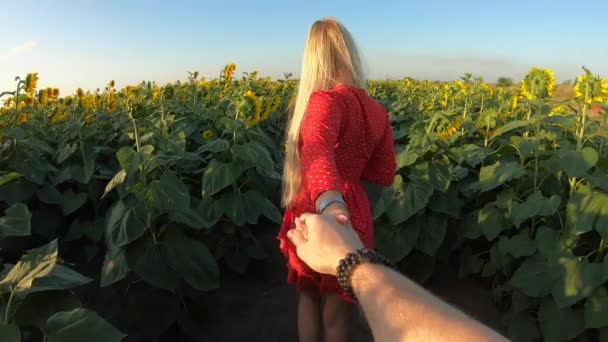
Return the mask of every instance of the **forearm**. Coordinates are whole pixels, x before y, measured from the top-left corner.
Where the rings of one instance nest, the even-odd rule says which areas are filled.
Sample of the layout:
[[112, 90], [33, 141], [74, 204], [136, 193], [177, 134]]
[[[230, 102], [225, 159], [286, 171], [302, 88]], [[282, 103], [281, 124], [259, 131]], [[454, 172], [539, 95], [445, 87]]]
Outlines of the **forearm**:
[[363, 309], [371, 327], [376, 341], [488, 341], [507, 341], [503, 337], [441, 301], [413, 282], [387, 267], [373, 264], [363, 264], [357, 267], [352, 277], [352, 284], [356, 295]]

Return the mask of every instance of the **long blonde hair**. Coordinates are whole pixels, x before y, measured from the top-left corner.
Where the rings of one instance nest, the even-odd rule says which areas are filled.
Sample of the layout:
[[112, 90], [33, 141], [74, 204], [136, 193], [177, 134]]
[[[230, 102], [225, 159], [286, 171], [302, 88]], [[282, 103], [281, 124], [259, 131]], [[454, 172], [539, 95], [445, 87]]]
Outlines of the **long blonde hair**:
[[309, 98], [314, 91], [333, 89], [337, 84], [341, 83], [357, 87], [364, 88], [365, 84], [361, 60], [354, 41], [345, 27], [334, 18], [326, 18], [314, 22], [308, 34], [303, 56], [300, 79], [295, 104], [287, 125], [286, 144], [287, 148], [283, 174], [283, 182], [282, 203], [283, 207], [290, 207], [300, 191], [301, 185], [301, 179], [299, 145], [301, 128], [307, 109]]

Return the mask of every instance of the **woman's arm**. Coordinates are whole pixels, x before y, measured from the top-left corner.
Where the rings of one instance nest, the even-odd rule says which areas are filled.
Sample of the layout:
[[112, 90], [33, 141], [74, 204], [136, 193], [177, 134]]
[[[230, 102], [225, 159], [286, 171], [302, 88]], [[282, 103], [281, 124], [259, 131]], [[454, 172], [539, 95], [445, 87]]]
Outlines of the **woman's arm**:
[[[301, 153], [301, 161], [302, 177], [305, 179], [308, 193], [317, 210], [323, 201], [340, 196], [342, 196], [343, 181], [336, 165], [334, 151], [336, 145], [338, 141], [339, 133], [345, 113], [345, 108], [339, 99], [325, 92], [315, 92], [310, 97], [307, 111], [301, 129], [301, 138], [302, 142]], [[332, 215], [339, 214], [347, 214], [346, 209], [338, 203], [333, 203], [323, 212]]]

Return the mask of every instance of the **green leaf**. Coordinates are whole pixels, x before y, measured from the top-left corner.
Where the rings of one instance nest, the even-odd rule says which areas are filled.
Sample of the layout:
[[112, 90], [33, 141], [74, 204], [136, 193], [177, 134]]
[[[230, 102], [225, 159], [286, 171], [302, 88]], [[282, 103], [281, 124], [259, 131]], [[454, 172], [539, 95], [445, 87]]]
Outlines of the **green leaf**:
[[596, 165], [599, 159], [597, 151], [591, 147], [586, 147], [579, 151], [569, 150], [564, 153], [560, 153], [557, 157], [561, 168], [566, 171], [569, 177], [584, 177], [587, 171]]
[[373, 219], [376, 220], [383, 214], [385, 213], [388, 206], [393, 201], [394, 193], [394, 189], [391, 187], [383, 187], [382, 192], [374, 208], [373, 213]]
[[222, 139], [215, 139], [198, 148], [195, 152], [199, 154], [206, 152], [217, 153], [225, 151], [229, 149], [231, 144], [227, 141]]
[[153, 239], [150, 234], [146, 234], [141, 238], [125, 247], [125, 255], [129, 268], [132, 270], [146, 282], [152, 286], [168, 290], [173, 292], [177, 286], [178, 282], [178, 275], [169, 266], [164, 256], [161, 252], [160, 244], [156, 243]]
[[455, 218], [460, 218], [461, 205], [460, 201], [458, 197], [458, 191], [456, 187], [450, 187], [446, 193], [435, 191], [431, 197], [429, 201], [428, 206], [433, 212], [444, 214], [450, 217]]
[[209, 228], [214, 225], [204, 217], [201, 212], [188, 208], [177, 211], [178, 210], [169, 212], [169, 219], [174, 222], [182, 223], [193, 229], [204, 229]]
[[60, 164], [68, 158], [75, 152], [78, 147], [76, 143], [71, 143], [73, 144], [67, 144], [62, 148], [59, 150], [57, 152], [56, 160], [58, 164]]
[[37, 193], [39, 199], [43, 202], [49, 204], [55, 205], [59, 205], [64, 215], [68, 215], [74, 212], [83, 206], [86, 202], [88, 197], [86, 193], [82, 193], [76, 194], [70, 189], [66, 190], [63, 194], [58, 191], [55, 187], [48, 185], [47, 184], [44, 188], [40, 189]]
[[29, 251], [23, 255], [17, 264], [13, 266], [5, 277], [0, 282], [0, 292], [9, 288], [18, 292], [27, 292], [32, 288], [34, 280], [44, 277], [51, 273], [56, 264], [58, 259], [57, 240], [54, 240], [49, 243], [41, 247]]
[[426, 207], [433, 192], [433, 189], [431, 185], [427, 183], [413, 182], [408, 184], [403, 192], [403, 181], [400, 175], [396, 175], [393, 186], [395, 190], [395, 198], [387, 208], [387, 214], [393, 225], [397, 225], [405, 221], [419, 211]]
[[525, 158], [533, 156], [536, 152], [538, 152], [540, 145], [540, 141], [537, 137], [533, 137], [531, 138], [525, 138], [520, 142], [519, 149], [521, 153], [521, 156]]
[[202, 179], [202, 197], [204, 198], [212, 195], [233, 184], [240, 176], [244, 170], [240, 166], [233, 164], [226, 164], [218, 162], [214, 159], [213, 159], [204, 171]]
[[561, 203], [561, 197], [554, 195], [549, 198], [544, 197], [540, 191], [536, 191], [528, 197], [524, 203], [518, 206], [513, 209], [512, 217], [514, 224], [518, 227], [526, 220], [535, 216], [549, 216], [556, 213]]
[[584, 329], [583, 312], [578, 309], [574, 310], [569, 308], [559, 309], [552, 299], [545, 299], [542, 303], [539, 310], [538, 317], [542, 334], [544, 338], [547, 342], [570, 341], [577, 337]]
[[81, 301], [73, 294], [67, 291], [47, 291], [29, 294], [24, 300], [19, 302], [14, 316], [14, 322], [23, 327], [36, 327], [43, 332], [46, 328], [46, 323], [48, 318], [58, 311], [66, 311], [82, 306]]
[[418, 225], [393, 226], [379, 224], [375, 230], [377, 249], [392, 262], [395, 263], [399, 262], [409, 254], [416, 244], [421, 229]]
[[596, 229], [604, 239], [608, 239], [608, 194], [600, 192], [592, 192], [588, 193], [580, 190], [575, 190], [571, 195], [566, 209], [567, 215], [567, 224], [571, 227], [574, 234], [580, 234]]
[[136, 152], [133, 148], [129, 147], [122, 147], [116, 152], [116, 156], [120, 165], [127, 175], [131, 175], [135, 173], [143, 162], [144, 161], [141, 155]]
[[33, 286], [28, 290], [28, 293], [58, 290], [65, 290], [84, 285], [92, 281], [92, 279], [84, 276], [73, 270], [63, 265], [55, 265], [51, 272], [47, 275], [43, 277], [35, 279], [33, 282]]
[[559, 234], [559, 232], [549, 228], [545, 226], [540, 226], [536, 234], [535, 240], [537, 248], [541, 254], [550, 260], [556, 260], [561, 257], [572, 257], [572, 254], [566, 246], [566, 242]]
[[562, 257], [554, 267], [560, 276], [559, 281], [556, 282], [551, 292], [559, 308], [568, 307], [587, 297], [599, 286], [603, 283], [604, 279], [601, 265], [596, 263], [591, 264], [573, 257], [572, 258]]
[[482, 191], [489, 191], [509, 181], [514, 178], [519, 178], [525, 174], [525, 172], [517, 162], [508, 162], [503, 164], [500, 160], [489, 166], [485, 166], [481, 168], [479, 176], [479, 186]]
[[0, 187], [6, 184], [22, 177], [23, 177], [23, 175], [17, 172], [10, 172], [1, 176], [0, 177]]
[[0, 239], [12, 236], [29, 236], [31, 233], [31, 223], [32, 215], [25, 204], [18, 203], [13, 205], [5, 210], [5, 216], [0, 217]]
[[534, 240], [530, 239], [526, 230], [522, 230], [519, 234], [509, 238], [502, 236], [499, 241], [498, 247], [503, 253], [511, 255], [516, 258], [533, 255], [536, 251], [536, 244]]
[[5, 342], [21, 342], [21, 333], [19, 327], [15, 324], [10, 324], [0, 323], [0, 341]]
[[123, 248], [110, 248], [106, 253], [103, 264], [100, 277], [100, 286], [105, 287], [115, 283], [125, 278], [129, 272], [129, 268]]
[[102, 197], [103, 198], [110, 192], [119, 185], [123, 183], [125, 180], [127, 175], [125, 171], [121, 170], [109, 181], [105, 188], [104, 193]]
[[93, 311], [87, 310], [82, 308], [78, 308], [71, 311], [56, 313], [48, 319], [46, 335], [48, 342], [80, 342], [84, 341], [95, 342], [120, 342], [127, 336], [123, 334]]
[[604, 191], [608, 191], [608, 175], [605, 171], [601, 170], [599, 167], [594, 169], [592, 173], [586, 175], [585, 177], [590, 183]]
[[447, 220], [443, 218], [439, 218], [434, 216], [429, 216], [424, 218], [424, 220], [420, 226], [420, 231], [416, 247], [420, 251], [430, 256], [434, 256], [443, 242], [447, 232]]
[[508, 335], [511, 341], [516, 342], [533, 342], [537, 341], [540, 337], [540, 332], [538, 328], [537, 321], [527, 313], [523, 312], [517, 314], [512, 318], [510, 320], [508, 328]]
[[158, 181], [153, 181], [150, 185], [150, 189], [155, 200], [153, 204], [156, 208], [162, 212], [168, 212], [177, 211], [190, 208], [190, 197], [188, 188], [173, 172], [168, 172], [163, 174]]
[[274, 170], [274, 164], [269, 152], [260, 144], [253, 141], [243, 145], [234, 145], [233, 148], [235, 156], [240, 160], [251, 163], [253, 165], [264, 170]]
[[548, 262], [545, 258], [538, 256], [534, 256], [525, 260], [523, 264], [517, 269], [512, 277], [509, 281], [510, 285], [520, 290], [527, 295], [533, 297], [541, 297], [550, 294], [555, 282], [559, 279], [559, 274], [556, 270], [554, 265]]
[[602, 288], [595, 291], [585, 302], [585, 310], [584, 314], [585, 328], [592, 329], [608, 327], [608, 295], [606, 289]]
[[503, 134], [518, 128], [524, 127], [528, 125], [529, 123], [528, 121], [518, 120], [514, 121], [512, 121], [506, 124], [501, 126], [497, 129], [494, 132], [490, 137], [490, 141], [502, 135]]
[[409, 166], [413, 164], [417, 161], [419, 157], [418, 153], [415, 152], [407, 149], [406, 149], [397, 153], [396, 157], [397, 163], [397, 169], [400, 169], [404, 167]]
[[208, 291], [219, 287], [219, 270], [215, 259], [204, 243], [188, 237], [178, 230], [167, 232], [161, 244], [161, 249], [169, 266], [182, 278], [195, 289], [203, 291]]
[[115, 248], [122, 247], [140, 238], [151, 224], [150, 212], [140, 205], [134, 208], [128, 208], [122, 200], [121, 200], [114, 204], [108, 212], [106, 220], [105, 238], [107, 243], [110, 248]]
[[239, 226], [246, 224], [257, 224], [260, 216], [264, 216], [276, 223], [282, 222], [282, 217], [275, 205], [258, 192], [253, 190], [250, 190], [244, 193], [227, 193], [222, 195], [219, 200], [224, 213], [232, 222]]
[[85, 184], [89, 182], [92, 177], [95, 170], [96, 153], [93, 150], [89, 144], [87, 144], [83, 141], [81, 141], [81, 153], [83, 160], [83, 178], [80, 180]]
[[502, 231], [508, 228], [505, 224], [504, 219], [504, 215], [496, 208], [492, 205], [488, 204], [478, 211], [476, 224], [480, 227], [482, 234], [490, 241], [494, 240]]
[[478, 165], [484, 161], [487, 156], [491, 154], [492, 150], [488, 148], [484, 147], [480, 147], [476, 145], [472, 144], [467, 144], [463, 146], [463, 151], [464, 159], [470, 166], [474, 167]]

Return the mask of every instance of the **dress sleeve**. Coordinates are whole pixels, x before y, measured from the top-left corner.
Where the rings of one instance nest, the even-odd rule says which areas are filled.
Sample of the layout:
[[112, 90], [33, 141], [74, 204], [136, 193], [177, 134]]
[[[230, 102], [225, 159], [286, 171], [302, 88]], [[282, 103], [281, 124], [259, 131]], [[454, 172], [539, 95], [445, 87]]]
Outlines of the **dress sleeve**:
[[303, 179], [305, 179], [308, 193], [314, 202], [322, 192], [332, 190], [342, 192], [343, 180], [336, 166], [334, 152], [338, 139], [341, 125], [346, 112], [344, 105], [336, 98], [327, 93], [315, 92], [310, 97], [307, 111], [300, 130], [301, 144], [301, 170]]
[[393, 184], [394, 178], [396, 171], [396, 160], [393, 136], [393, 132], [389, 118], [386, 122], [383, 136], [376, 148], [363, 173], [362, 178], [363, 179], [369, 182], [389, 186]]

